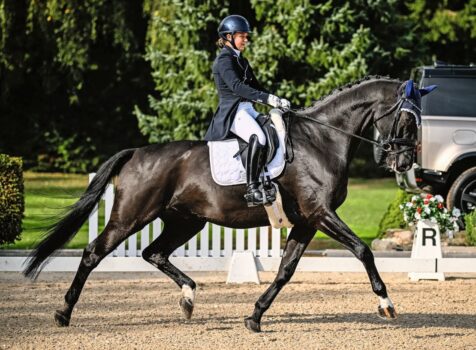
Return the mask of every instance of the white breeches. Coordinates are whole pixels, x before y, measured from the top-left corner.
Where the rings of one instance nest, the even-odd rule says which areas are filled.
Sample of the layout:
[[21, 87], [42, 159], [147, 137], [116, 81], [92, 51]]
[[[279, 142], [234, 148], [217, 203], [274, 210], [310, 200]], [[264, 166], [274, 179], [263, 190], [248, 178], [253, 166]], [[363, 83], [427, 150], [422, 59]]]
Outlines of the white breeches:
[[241, 102], [238, 107], [235, 117], [230, 130], [236, 135], [245, 141], [248, 142], [250, 138], [253, 134], [256, 134], [258, 138], [258, 142], [263, 146], [266, 145], [266, 138], [263, 131], [255, 119], [260, 114], [255, 110], [250, 102]]

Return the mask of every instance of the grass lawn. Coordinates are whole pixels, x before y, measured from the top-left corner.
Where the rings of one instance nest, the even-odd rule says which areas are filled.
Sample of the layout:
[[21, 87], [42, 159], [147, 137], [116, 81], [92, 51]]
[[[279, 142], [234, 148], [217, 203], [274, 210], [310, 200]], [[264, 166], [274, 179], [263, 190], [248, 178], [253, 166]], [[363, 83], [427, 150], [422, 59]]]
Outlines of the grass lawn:
[[[377, 236], [377, 232], [380, 221], [390, 203], [394, 198], [396, 194], [397, 188], [394, 177], [382, 179], [350, 179], [347, 199], [337, 212], [339, 216], [359, 237], [369, 244]], [[328, 237], [321, 233], [318, 233], [317, 237]]]
[[[13, 244], [2, 246], [5, 249], [30, 249], [41, 236], [45, 232], [45, 228], [54, 221], [54, 217], [60, 214], [64, 208], [76, 202], [79, 197], [85, 189], [88, 183], [88, 175], [53, 173], [42, 173], [24, 172], [25, 196], [25, 217], [23, 220], [23, 232], [20, 240]], [[88, 228], [86, 223], [80, 231], [67, 246], [67, 248], [82, 248], [87, 244], [88, 238]]]
[[[6, 245], [1, 248], [6, 249], [31, 249], [44, 232], [44, 228], [53, 222], [52, 217], [60, 214], [63, 208], [74, 203], [86, 188], [89, 176], [84, 175], [53, 173], [39, 173], [25, 172], [24, 177], [25, 181], [26, 207], [23, 228], [22, 239], [14, 244]], [[364, 179], [351, 179], [349, 186], [349, 193], [346, 201], [338, 211], [339, 216], [364, 240], [369, 244], [376, 235], [379, 222], [389, 203], [394, 197], [397, 189], [393, 178], [372, 180]], [[82, 248], [88, 243], [87, 222], [66, 248]], [[317, 241], [321, 245], [313, 248], [339, 247], [339, 244], [329, 239], [323, 233], [317, 233]], [[103, 218], [99, 217], [100, 223], [103, 222]]]

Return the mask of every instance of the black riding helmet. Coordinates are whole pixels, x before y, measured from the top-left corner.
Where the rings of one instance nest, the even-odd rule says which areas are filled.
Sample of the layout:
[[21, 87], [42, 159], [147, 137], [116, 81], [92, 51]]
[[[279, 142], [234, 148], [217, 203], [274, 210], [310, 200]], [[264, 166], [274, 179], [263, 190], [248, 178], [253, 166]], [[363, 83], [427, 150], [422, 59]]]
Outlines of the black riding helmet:
[[[223, 19], [220, 24], [218, 28], [218, 33], [220, 37], [224, 40], [229, 41], [235, 49], [237, 49], [235, 45], [233, 35], [238, 32], [250, 33], [251, 29], [249, 23], [245, 17], [238, 15], [230, 15]], [[232, 40], [228, 40], [226, 37], [227, 33], [232, 35]]]

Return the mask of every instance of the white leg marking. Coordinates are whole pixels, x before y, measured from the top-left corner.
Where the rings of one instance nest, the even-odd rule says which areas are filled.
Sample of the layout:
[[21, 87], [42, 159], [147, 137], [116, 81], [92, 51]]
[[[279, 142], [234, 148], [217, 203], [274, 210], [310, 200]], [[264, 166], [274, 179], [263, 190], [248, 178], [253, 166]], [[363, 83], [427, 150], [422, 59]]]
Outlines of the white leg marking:
[[384, 309], [389, 307], [394, 308], [394, 306], [392, 302], [389, 297], [385, 298], [379, 297], [380, 301], [380, 307]]
[[191, 300], [193, 304], [195, 297], [195, 290], [193, 289], [189, 286], [184, 284], [182, 287], [182, 296]]

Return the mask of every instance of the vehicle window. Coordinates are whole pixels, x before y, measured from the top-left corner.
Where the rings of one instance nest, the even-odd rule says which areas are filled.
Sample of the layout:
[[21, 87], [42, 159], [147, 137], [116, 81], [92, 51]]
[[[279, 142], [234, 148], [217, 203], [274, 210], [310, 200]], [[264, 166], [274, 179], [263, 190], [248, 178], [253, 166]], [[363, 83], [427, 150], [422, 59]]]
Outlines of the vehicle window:
[[459, 116], [476, 117], [476, 79], [466, 78], [423, 78], [423, 86], [427, 86], [435, 84], [438, 85], [438, 88], [422, 99], [422, 114], [436, 116]]

